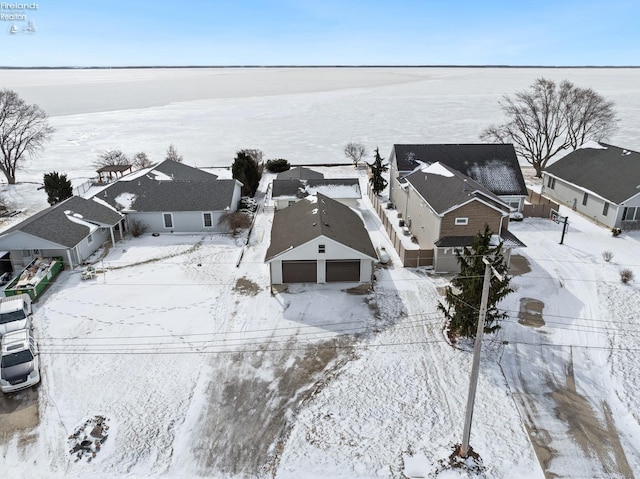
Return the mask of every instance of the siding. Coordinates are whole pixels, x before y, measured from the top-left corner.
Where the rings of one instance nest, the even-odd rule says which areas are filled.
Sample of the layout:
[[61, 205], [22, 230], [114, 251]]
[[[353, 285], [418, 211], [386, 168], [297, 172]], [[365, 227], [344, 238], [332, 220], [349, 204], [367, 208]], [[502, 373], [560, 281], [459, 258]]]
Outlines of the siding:
[[[495, 234], [501, 234], [501, 229], [502, 215], [497, 211], [477, 201], [474, 201], [446, 214], [442, 220], [440, 228], [440, 238], [451, 236], [474, 236], [480, 231], [484, 230], [485, 224], [488, 224], [491, 231]], [[465, 217], [469, 220], [467, 225], [455, 225], [455, 218]]]
[[578, 187], [557, 178], [553, 189], [547, 186], [547, 175], [543, 175], [543, 183], [542, 193], [551, 198], [571, 208], [589, 218], [608, 227], [621, 227], [622, 208], [615, 204], [609, 202], [609, 208], [606, 216], [603, 215], [604, 204], [608, 201], [592, 193], [586, 192], [588, 195], [587, 204], [583, 205], [584, 190]]

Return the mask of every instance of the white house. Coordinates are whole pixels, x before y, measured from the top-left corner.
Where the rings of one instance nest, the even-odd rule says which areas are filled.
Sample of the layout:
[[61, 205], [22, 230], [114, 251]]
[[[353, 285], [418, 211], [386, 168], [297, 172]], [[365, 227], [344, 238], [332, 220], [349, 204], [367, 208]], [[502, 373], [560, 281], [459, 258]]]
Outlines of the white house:
[[547, 167], [543, 173], [543, 193], [550, 198], [568, 206], [597, 222], [612, 228], [633, 229], [640, 227], [640, 153], [603, 143], [589, 142]]
[[373, 266], [378, 258], [372, 242], [360, 216], [349, 207], [321, 194], [310, 196], [286, 208], [275, 212], [271, 234], [271, 240], [265, 260], [270, 266], [271, 284], [344, 282], [367, 283], [372, 282]]
[[81, 263], [109, 239], [115, 245], [116, 237], [115, 229], [119, 230], [117, 236], [121, 239], [124, 216], [113, 208], [99, 200], [73, 196], [32, 216], [0, 233], [0, 249], [10, 253], [12, 268], [21, 269], [37, 257], [61, 257], [66, 265], [72, 268]]
[[241, 183], [235, 179], [219, 180], [216, 175], [173, 161], [167, 160], [155, 166], [137, 171], [121, 178], [96, 194], [95, 197], [101, 199], [126, 215], [128, 226], [135, 220], [145, 226], [147, 232], [171, 233], [228, 232], [228, 226], [219, 220], [224, 214], [236, 212], [241, 195]]

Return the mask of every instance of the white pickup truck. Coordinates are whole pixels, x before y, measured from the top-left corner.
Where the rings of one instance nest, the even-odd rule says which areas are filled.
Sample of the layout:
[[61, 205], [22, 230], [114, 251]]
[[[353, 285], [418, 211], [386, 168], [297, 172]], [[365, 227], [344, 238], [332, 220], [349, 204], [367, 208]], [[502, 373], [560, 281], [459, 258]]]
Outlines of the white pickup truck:
[[0, 298], [0, 337], [9, 332], [18, 330], [31, 328], [32, 324], [32, 315], [31, 298], [26, 293], [18, 295]]

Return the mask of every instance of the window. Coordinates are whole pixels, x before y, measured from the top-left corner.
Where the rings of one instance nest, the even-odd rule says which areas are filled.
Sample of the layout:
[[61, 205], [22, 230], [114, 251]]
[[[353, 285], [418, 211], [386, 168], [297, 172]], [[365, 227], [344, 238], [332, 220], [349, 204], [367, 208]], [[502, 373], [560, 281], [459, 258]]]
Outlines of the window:
[[607, 216], [609, 207], [609, 203], [605, 201], [602, 214], [603, 216]]
[[551, 189], [554, 189], [555, 187], [555, 183], [556, 179], [554, 177], [548, 176], [547, 186]]
[[318, 253], [325, 253], [325, 245], [323, 244], [319, 245], [318, 246]]
[[582, 205], [585, 206], [587, 205], [588, 199], [588, 193], [584, 193], [583, 199], [582, 201]]
[[210, 213], [203, 213], [204, 228], [205, 227], [211, 227], [212, 225], [212, 214]]
[[87, 238], [88, 244], [94, 243], [93, 242], [93, 235], [91, 234], [89, 234]]
[[638, 207], [625, 207], [623, 211], [623, 215], [622, 220], [625, 221], [633, 221], [637, 219], [640, 219], [640, 215], [637, 214]]
[[173, 227], [173, 223], [172, 214], [170, 213], [165, 213], [163, 214], [164, 226], [166, 228], [171, 228]]
[[462, 218], [455, 218], [455, 225], [468, 225], [468, 218], [466, 217]]

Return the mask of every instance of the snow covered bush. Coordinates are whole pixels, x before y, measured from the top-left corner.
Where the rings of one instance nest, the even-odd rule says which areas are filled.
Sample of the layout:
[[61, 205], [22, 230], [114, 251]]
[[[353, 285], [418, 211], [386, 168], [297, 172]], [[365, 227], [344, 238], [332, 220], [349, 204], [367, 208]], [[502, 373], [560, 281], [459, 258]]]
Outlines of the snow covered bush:
[[620, 276], [622, 283], [626, 284], [634, 278], [633, 271], [627, 268], [620, 270]]
[[613, 257], [613, 253], [610, 251], [603, 251], [602, 254], [603, 258], [606, 262], [610, 262]]
[[147, 226], [141, 222], [136, 220], [134, 220], [130, 222], [130, 229], [131, 233], [134, 237], [138, 237], [145, 233], [147, 230]]

